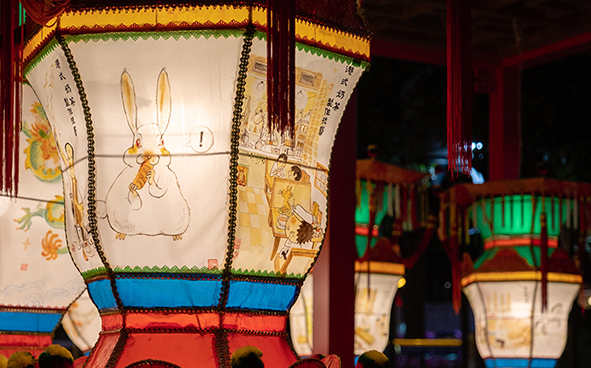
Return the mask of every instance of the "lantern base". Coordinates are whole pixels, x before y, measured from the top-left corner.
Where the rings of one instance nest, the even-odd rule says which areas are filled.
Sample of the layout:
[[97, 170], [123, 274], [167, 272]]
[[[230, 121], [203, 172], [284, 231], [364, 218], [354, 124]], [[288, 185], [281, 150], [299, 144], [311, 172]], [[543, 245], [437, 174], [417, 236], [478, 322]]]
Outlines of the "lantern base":
[[43, 334], [35, 333], [31, 334], [21, 333], [12, 333], [8, 334], [0, 334], [0, 355], [3, 355], [8, 358], [15, 352], [20, 351], [28, 351], [36, 358], [42, 353], [44, 349], [52, 343], [52, 338], [51, 333]]
[[132, 363], [148, 359], [170, 362], [184, 368], [197, 366], [204, 368], [229, 367], [231, 353], [241, 347], [248, 345], [255, 346], [263, 352], [262, 359], [266, 367], [278, 367], [285, 368], [298, 359], [291, 348], [285, 331], [287, 315], [266, 314], [259, 312], [232, 312], [220, 313], [216, 311], [135, 310], [120, 314], [103, 314], [102, 319], [103, 330], [84, 367], [87, 368], [126, 367]]

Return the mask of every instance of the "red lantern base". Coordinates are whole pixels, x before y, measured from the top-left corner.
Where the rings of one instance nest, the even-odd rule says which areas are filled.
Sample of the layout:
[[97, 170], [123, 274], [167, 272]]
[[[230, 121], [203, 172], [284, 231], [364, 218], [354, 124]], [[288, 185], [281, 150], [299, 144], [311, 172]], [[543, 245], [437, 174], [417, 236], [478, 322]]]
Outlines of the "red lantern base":
[[52, 343], [52, 339], [51, 334], [36, 334], [11, 333], [9, 334], [0, 334], [0, 354], [8, 358], [16, 351], [28, 351], [36, 358], [42, 353], [44, 349]]
[[297, 358], [288, 341], [286, 330], [287, 315], [267, 314], [259, 312], [227, 312], [188, 310], [133, 310], [125, 313], [105, 314], [102, 317], [103, 330], [84, 367], [89, 368], [107, 368], [111, 367], [124, 368], [136, 362], [149, 359], [173, 363], [181, 368], [198, 366], [204, 368], [229, 367], [231, 353], [242, 346], [253, 345], [263, 352], [262, 360], [267, 368], [279, 367], [284, 368], [295, 362]]

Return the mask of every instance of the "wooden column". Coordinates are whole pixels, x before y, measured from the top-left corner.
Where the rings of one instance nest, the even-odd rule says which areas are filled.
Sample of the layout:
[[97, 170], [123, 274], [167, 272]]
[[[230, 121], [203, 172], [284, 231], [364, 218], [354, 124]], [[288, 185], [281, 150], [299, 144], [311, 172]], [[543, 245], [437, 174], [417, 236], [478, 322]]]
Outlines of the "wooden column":
[[495, 78], [496, 90], [490, 94], [489, 107], [489, 180], [515, 179], [519, 178], [521, 157], [520, 96], [521, 87], [519, 66], [507, 66], [495, 68]]
[[321, 254], [314, 268], [313, 347], [313, 353], [336, 354], [341, 358], [342, 368], [352, 368], [354, 361], [354, 304], [355, 300], [354, 285], [354, 263], [356, 259], [356, 252], [354, 240], [355, 194], [356, 160], [356, 94], [354, 94], [348, 104], [333, 147], [330, 177], [328, 227], [327, 234]]

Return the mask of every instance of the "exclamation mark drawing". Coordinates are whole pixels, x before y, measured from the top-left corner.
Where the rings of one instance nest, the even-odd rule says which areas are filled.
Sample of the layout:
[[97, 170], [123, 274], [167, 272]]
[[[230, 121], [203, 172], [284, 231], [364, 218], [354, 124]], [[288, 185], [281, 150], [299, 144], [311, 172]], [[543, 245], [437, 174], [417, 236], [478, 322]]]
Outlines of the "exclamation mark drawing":
[[200, 153], [204, 153], [208, 151], [212, 146], [214, 142], [214, 138], [212, 133], [210, 129], [205, 126], [196, 126], [191, 129], [190, 135], [190, 139], [187, 145], [191, 147], [195, 152]]

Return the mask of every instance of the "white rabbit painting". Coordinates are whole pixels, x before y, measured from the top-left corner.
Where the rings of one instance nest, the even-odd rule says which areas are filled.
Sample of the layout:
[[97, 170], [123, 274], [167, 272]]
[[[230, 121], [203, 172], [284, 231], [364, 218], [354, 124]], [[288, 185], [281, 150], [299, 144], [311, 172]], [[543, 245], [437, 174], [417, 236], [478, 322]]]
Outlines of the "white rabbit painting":
[[126, 236], [139, 235], [155, 236], [157, 235], [170, 236], [175, 240], [181, 240], [190, 223], [190, 209], [181, 191], [176, 174], [170, 167], [171, 155], [164, 145], [164, 134], [170, 122], [172, 101], [168, 75], [164, 67], [159, 74], [157, 81], [156, 106], [156, 122], [138, 119], [135, 88], [130, 74], [125, 69], [121, 76], [121, 91], [124, 111], [133, 136], [132, 146], [123, 153], [123, 160], [126, 166], [115, 179], [106, 196], [106, 213], [110, 227], [116, 232], [116, 239], [124, 240]]

